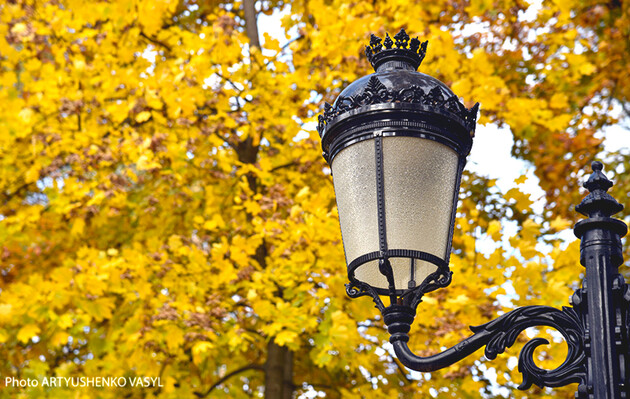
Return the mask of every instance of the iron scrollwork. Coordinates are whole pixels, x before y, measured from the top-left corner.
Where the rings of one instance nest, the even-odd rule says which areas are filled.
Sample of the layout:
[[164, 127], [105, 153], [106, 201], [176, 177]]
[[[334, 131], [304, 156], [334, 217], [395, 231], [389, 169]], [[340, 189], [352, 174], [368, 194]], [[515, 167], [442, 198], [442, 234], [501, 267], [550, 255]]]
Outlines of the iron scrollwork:
[[534, 360], [534, 352], [540, 345], [550, 343], [542, 338], [535, 338], [526, 343], [519, 354], [518, 368], [523, 376], [523, 381], [518, 388], [522, 390], [530, 388], [532, 384], [542, 387], [558, 387], [573, 383], [584, 383], [586, 379], [586, 356], [584, 352], [584, 326], [581, 315], [572, 308], [563, 306], [562, 310], [545, 306], [529, 306], [516, 309], [480, 326], [471, 327], [473, 335], [456, 345], [434, 356], [422, 357], [413, 354], [407, 344], [409, 339], [408, 332], [415, 313], [412, 308], [398, 305], [385, 308], [383, 315], [391, 336], [390, 341], [393, 345], [397, 356], [407, 367], [419, 371], [434, 371], [452, 365], [485, 346], [485, 356], [491, 360], [514, 344], [519, 334], [528, 328], [546, 326], [556, 329], [564, 338], [568, 347], [568, 353], [564, 362], [554, 370], [539, 369]]
[[422, 302], [422, 298], [425, 294], [440, 288], [448, 287], [452, 280], [452, 272], [447, 268], [443, 269], [440, 269], [435, 272], [428, 275], [422, 283], [416, 287], [407, 291], [400, 296], [403, 303], [408, 304], [413, 310]]
[[470, 328], [476, 334], [486, 330], [492, 332], [490, 340], [486, 345], [485, 356], [491, 360], [515, 343], [517, 337], [521, 332], [530, 327], [547, 326], [552, 327], [561, 333], [568, 345], [568, 353], [564, 362], [554, 370], [547, 370], [539, 368], [534, 362], [534, 351], [541, 345], [550, 343], [544, 338], [534, 338], [526, 343], [519, 354], [518, 370], [523, 374], [523, 381], [518, 388], [522, 390], [530, 388], [532, 384], [542, 387], [558, 387], [573, 383], [583, 383], [585, 378], [585, 358], [583, 337], [584, 330], [580, 315], [572, 308], [563, 306], [562, 310], [545, 306], [529, 306], [527, 307], [519, 308], [485, 324]]
[[385, 307], [378, 294], [374, 288], [368, 284], [355, 280], [352, 281], [352, 282], [345, 284], [346, 290], [346, 294], [351, 298], [356, 298], [369, 295], [373, 300], [377, 309], [382, 312], [384, 311]]

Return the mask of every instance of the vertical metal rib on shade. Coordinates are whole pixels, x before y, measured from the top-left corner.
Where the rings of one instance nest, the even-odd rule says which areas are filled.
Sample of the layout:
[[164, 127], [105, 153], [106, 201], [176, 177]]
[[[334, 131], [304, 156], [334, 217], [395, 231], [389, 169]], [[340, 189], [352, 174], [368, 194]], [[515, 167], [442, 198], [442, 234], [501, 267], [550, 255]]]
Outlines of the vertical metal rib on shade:
[[[368, 284], [384, 294], [388, 291], [388, 280], [380, 271], [378, 265], [380, 257], [388, 257], [393, 271], [396, 291], [415, 287], [440, 266], [447, 264], [450, 236], [450, 226], [453, 204], [450, 200], [456, 190], [459, 161], [458, 155], [452, 148], [431, 139], [406, 136], [378, 136], [371, 140], [366, 140], [345, 148], [337, 154], [332, 164], [334, 183], [347, 262], [357, 280]], [[379, 196], [379, 180], [384, 194]], [[379, 224], [379, 208], [384, 214]]]

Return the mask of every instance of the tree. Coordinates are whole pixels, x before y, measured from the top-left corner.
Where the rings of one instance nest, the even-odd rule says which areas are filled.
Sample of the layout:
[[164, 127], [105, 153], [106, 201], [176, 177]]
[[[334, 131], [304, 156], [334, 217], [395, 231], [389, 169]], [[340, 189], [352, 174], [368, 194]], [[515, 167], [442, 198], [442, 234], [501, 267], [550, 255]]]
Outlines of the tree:
[[[517, 188], [502, 194], [489, 179], [469, 173], [464, 178], [452, 259], [454, 284], [425, 298], [413, 328], [412, 343], [416, 352], [429, 354], [468, 336], [467, 324], [482, 324], [509, 306], [536, 303], [564, 305], [579, 276], [577, 243], [566, 248], [552, 233], [568, 228], [576, 215], [567, 207], [580, 201], [575, 178], [600, 149], [597, 131], [621, 119], [610, 113], [615, 106], [627, 112], [628, 92], [621, 84], [627, 64], [627, 3], [544, 2], [533, 19], [527, 17], [528, 4], [521, 1], [420, 2], [254, 1], [14, 1], [1, 5], [0, 82], [3, 107], [0, 111], [0, 244], [2, 248], [0, 310], [1, 375], [22, 378], [101, 376], [160, 376], [163, 387], [76, 388], [69, 386], [7, 387], [0, 396], [66, 397], [77, 392], [93, 397], [289, 397], [315, 390], [332, 397], [390, 397], [440, 393], [440, 397], [500, 397], [504, 386], [516, 397], [569, 397], [575, 387], [551, 391], [512, 392], [520, 377], [508, 359], [517, 349], [490, 364], [480, 354], [434, 375], [410, 375], [382, 346], [389, 339], [378, 314], [367, 300], [348, 300], [343, 289], [346, 277], [330, 172], [320, 155], [319, 139], [310, 122], [350, 82], [371, 71], [361, 51], [371, 33], [397, 32], [401, 27], [430, 41], [422, 71], [442, 79], [469, 103], [482, 102], [481, 122], [507, 125], [515, 137], [514, 155], [532, 163], [547, 194], [544, 214], [533, 214], [530, 199]], [[257, 37], [252, 6], [261, 14], [286, 10], [280, 22], [294, 37], [283, 47], [267, 34]], [[518, 220], [519, 233], [490, 255], [478, 252], [476, 239], [504, 240], [500, 219]], [[552, 345], [540, 354], [546, 367], [562, 360], [562, 345]], [[516, 293], [509, 305], [496, 299], [511, 287]], [[616, 165], [630, 166], [628, 154], [617, 154]], [[630, 181], [620, 176], [619, 192], [628, 191]], [[488, 368], [495, 368], [496, 382], [489, 378]]]

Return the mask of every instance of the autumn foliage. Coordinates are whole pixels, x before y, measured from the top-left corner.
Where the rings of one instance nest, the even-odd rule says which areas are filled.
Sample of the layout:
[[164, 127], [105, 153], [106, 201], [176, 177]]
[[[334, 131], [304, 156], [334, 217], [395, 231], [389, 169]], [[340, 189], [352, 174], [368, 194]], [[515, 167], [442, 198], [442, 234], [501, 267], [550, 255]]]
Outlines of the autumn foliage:
[[[415, 352], [427, 355], [453, 345], [469, 334], [468, 325], [482, 324], [511, 307], [527, 304], [565, 305], [580, 279], [579, 243], [566, 243], [554, 234], [570, 228], [577, 216], [571, 206], [579, 202], [578, 178], [601, 149], [601, 129], [619, 122], [630, 109], [630, 86], [623, 83], [628, 73], [630, 11], [627, 1], [596, 2], [572, 0], [546, 1], [532, 7], [525, 1], [367, 1], [317, 0], [256, 2], [256, 13], [272, 15], [288, 36], [281, 44], [242, 10], [254, 1], [177, 0], [8, 0], [0, 6], [0, 377], [26, 378], [98, 376], [161, 377], [162, 387], [141, 388], [1, 387], [1, 398], [196, 398], [295, 397], [316, 390], [331, 398], [454, 397], [573, 397], [574, 386], [552, 390], [515, 391], [520, 379], [515, 363], [518, 347], [490, 363], [480, 352], [453, 367], [431, 374], [410, 373], [382, 346], [389, 340], [379, 315], [367, 298], [350, 300], [345, 293], [346, 272], [330, 171], [324, 161], [314, 123], [324, 101], [331, 102], [348, 83], [372, 71], [362, 52], [370, 33], [406, 31], [430, 43], [421, 71], [441, 79], [466, 101], [481, 103], [480, 124], [499, 124], [514, 136], [513, 155], [532, 164], [545, 192], [543, 213], [531, 210], [534, 199], [518, 187], [502, 193], [490, 178], [467, 172], [463, 181], [451, 265], [454, 275], [452, 286], [427, 296], [419, 307], [410, 342]], [[556, 343], [539, 351], [541, 367], [553, 367], [563, 360], [564, 345]], [[628, 204], [629, 176], [613, 174], [619, 201]], [[609, 170], [630, 170], [629, 153], [611, 154]]]

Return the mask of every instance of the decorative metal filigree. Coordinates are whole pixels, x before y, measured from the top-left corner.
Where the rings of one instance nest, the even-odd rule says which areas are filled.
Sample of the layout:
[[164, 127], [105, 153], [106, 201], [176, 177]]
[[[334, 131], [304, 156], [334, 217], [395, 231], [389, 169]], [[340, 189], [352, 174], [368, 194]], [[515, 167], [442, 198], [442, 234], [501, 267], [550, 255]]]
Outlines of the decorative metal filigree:
[[422, 283], [416, 287], [407, 291], [401, 296], [401, 300], [413, 309], [416, 309], [418, 305], [422, 302], [422, 298], [425, 294], [433, 291], [439, 288], [447, 287], [452, 282], [452, 272], [449, 270], [438, 270], [426, 277]]
[[345, 284], [346, 290], [346, 294], [351, 298], [356, 298], [369, 295], [371, 296], [375, 304], [375, 306], [381, 313], [385, 309], [384, 305], [375, 289], [371, 286], [365, 283], [354, 280], [349, 283]]
[[469, 110], [461, 103], [456, 95], [446, 98], [439, 87], [435, 87], [427, 92], [422, 88], [414, 85], [398, 90], [390, 90], [375, 76], [371, 76], [363, 92], [357, 95], [348, 97], [340, 96], [333, 106], [325, 102], [324, 111], [318, 118], [318, 133], [322, 136], [326, 125], [334, 118], [347, 111], [364, 106], [383, 103], [408, 103], [419, 104], [444, 109], [456, 115], [464, 121], [467, 129], [472, 133], [475, 129], [479, 106], [478, 102]]
[[476, 334], [491, 332], [491, 338], [486, 345], [485, 356], [489, 359], [494, 359], [507, 348], [511, 347], [520, 333], [529, 327], [546, 326], [552, 327], [559, 331], [566, 341], [568, 348], [568, 353], [564, 362], [557, 368], [553, 370], [545, 370], [540, 368], [535, 364], [534, 355], [536, 348], [543, 344], [549, 344], [548, 340], [541, 338], [535, 338], [525, 344], [519, 356], [518, 370], [523, 374], [523, 381], [518, 388], [522, 390], [530, 388], [532, 384], [542, 387], [557, 387], [577, 382], [581, 383], [585, 381], [586, 369], [583, 337], [584, 329], [581, 318], [573, 308], [565, 307], [560, 310], [545, 306], [527, 306], [512, 311], [488, 323], [470, 329]]
[[581, 317], [574, 309], [565, 307], [561, 310], [545, 306], [529, 306], [516, 309], [480, 326], [472, 327], [473, 335], [454, 346], [434, 356], [422, 357], [413, 354], [407, 346], [409, 327], [414, 318], [409, 316], [415, 313], [413, 309], [405, 306], [390, 306], [383, 312], [388, 329], [392, 335], [390, 341], [393, 345], [399, 360], [409, 368], [419, 371], [432, 371], [449, 366], [463, 359], [485, 345], [485, 357], [492, 360], [514, 344], [519, 334], [529, 327], [548, 326], [559, 331], [565, 339], [568, 346], [568, 353], [564, 362], [554, 370], [545, 370], [538, 367], [535, 363], [533, 355], [537, 347], [549, 342], [541, 338], [535, 338], [525, 344], [519, 356], [519, 370], [523, 376], [523, 382], [518, 388], [524, 390], [535, 384], [541, 387], [557, 387], [577, 382], [582, 384], [586, 379], [586, 356], [584, 350], [584, 327]]

